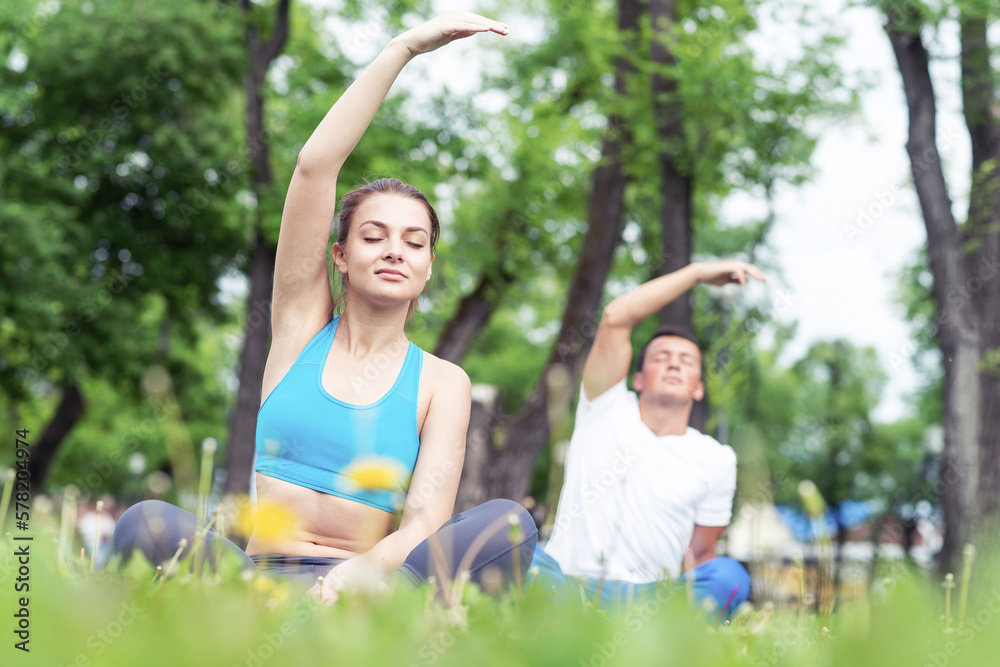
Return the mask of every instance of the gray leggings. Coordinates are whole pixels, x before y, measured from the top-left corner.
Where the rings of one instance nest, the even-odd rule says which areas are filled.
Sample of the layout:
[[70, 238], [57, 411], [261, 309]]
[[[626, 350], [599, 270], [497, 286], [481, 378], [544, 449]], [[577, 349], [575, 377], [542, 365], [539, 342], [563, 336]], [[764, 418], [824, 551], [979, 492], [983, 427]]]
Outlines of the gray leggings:
[[[412, 551], [396, 572], [415, 584], [425, 583], [430, 576], [438, 576], [431, 551], [440, 545], [447, 576], [454, 580], [465, 556], [474, 545], [479, 549], [464, 566], [473, 582], [482, 585], [484, 574], [491, 571], [503, 577], [490, 583], [511, 584], [518, 575], [524, 583], [537, 540], [537, 530], [529, 513], [517, 503], [504, 499], [495, 499], [456, 515]], [[123, 556], [123, 565], [137, 548], [154, 565], [169, 561], [177, 551], [182, 537], [189, 543], [181, 555], [187, 555], [198, 532], [204, 528], [205, 523], [192, 513], [162, 501], [148, 499], [130, 507], [118, 521], [114, 535], [114, 554]], [[205, 554], [212, 566], [211, 555], [230, 552], [243, 561], [246, 568], [276, 577], [293, 578], [310, 584], [346, 559], [273, 554], [247, 555], [240, 547], [212, 530], [205, 534]], [[510, 518], [512, 513], [520, 526], [516, 539], [512, 539]]]

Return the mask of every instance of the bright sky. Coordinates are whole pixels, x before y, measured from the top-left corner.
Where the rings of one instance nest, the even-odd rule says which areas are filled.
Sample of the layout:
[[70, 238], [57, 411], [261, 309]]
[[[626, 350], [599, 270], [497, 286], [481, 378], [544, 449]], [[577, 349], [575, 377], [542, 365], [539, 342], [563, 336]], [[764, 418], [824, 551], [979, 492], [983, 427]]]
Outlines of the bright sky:
[[[860, 115], [843, 124], [823, 126], [814, 159], [817, 176], [806, 186], [779, 190], [776, 202], [777, 222], [769, 240], [773, 251], [770, 262], [781, 269], [767, 287], [754, 287], [746, 296], [755, 299], [770, 299], [781, 319], [798, 321], [798, 331], [788, 357], [797, 358], [815, 341], [843, 337], [859, 345], [874, 346], [890, 379], [875, 418], [888, 421], [905, 415], [904, 395], [916, 388], [920, 380], [910, 363], [911, 335], [897, 301], [896, 286], [901, 267], [912, 260], [926, 239], [905, 151], [908, 122], [902, 90], [893, 55], [878, 13], [869, 8], [844, 8], [845, 1], [812, 2], [849, 34], [848, 44], [837, 56], [844, 69], [861, 72], [876, 83], [864, 96]], [[958, 45], [957, 26], [945, 26], [931, 49], [944, 57], [931, 66], [938, 98], [938, 138], [958, 220], [965, 217], [970, 147], [961, 115], [957, 57]], [[474, 92], [479, 79], [478, 54], [472, 39], [447, 46], [448, 54], [434, 53], [407, 66], [413, 80], [446, 82], [454, 92]], [[366, 63], [392, 35], [375, 19], [347, 34], [338, 32], [349, 54]], [[757, 43], [763, 58], [784, 57], [794, 52], [798, 31], [763, 20], [764, 38]], [[738, 194], [725, 202], [721, 216], [734, 222], [745, 219], [763, 203]], [[515, 16], [502, 18], [511, 26], [511, 37], [531, 42], [540, 39], [539, 26]], [[473, 8], [476, 2], [436, 3], [441, 7]]]
[[[782, 193], [777, 204], [778, 221], [771, 240], [793, 302], [783, 316], [799, 321], [796, 345], [800, 354], [814, 341], [844, 336], [857, 344], [874, 346], [890, 379], [876, 418], [888, 421], [904, 415], [903, 395], [915, 388], [920, 381], [909, 361], [912, 351], [912, 337], [897, 299], [897, 282], [902, 266], [913, 261], [919, 248], [926, 243], [926, 234], [911, 178], [905, 147], [909, 122], [895, 59], [878, 14], [870, 9], [856, 8], [840, 12], [836, 20], [848, 28], [849, 42], [838, 58], [842, 66], [875, 75], [876, 85], [864, 95], [861, 118], [849, 124], [825, 129], [813, 160], [819, 172], [812, 184]], [[956, 219], [965, 219], [971, 146], [961, 115], [957, 27], [948, 25], [932, 47], [935, 53], [949, 56], [931, 66], [938, 102], [938, 141], [951, 191]]]

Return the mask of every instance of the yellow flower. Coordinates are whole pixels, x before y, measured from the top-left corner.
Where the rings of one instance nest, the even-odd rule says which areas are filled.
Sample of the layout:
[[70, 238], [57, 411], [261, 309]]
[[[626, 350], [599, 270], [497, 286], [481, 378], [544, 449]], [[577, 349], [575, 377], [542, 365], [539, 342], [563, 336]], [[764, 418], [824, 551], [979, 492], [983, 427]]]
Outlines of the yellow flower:
[[238, 509], [235, 524], [236, 530], [243, 535], [249, 535], [253, 533], [259, 538], [266, 541], [277, 541], [290, 537], [298, 527], [298, 518], [293, 509], [283, 504], [270, 501], [258, 501], [255, 509], [249, 502], [241, 504]]
[[354, 460], [345, 470], [344, 474], [357, 488], [369, 490], [379, 490], [400, 491], [404, 483], [406, 474], [402, 465], [397, 461], [388, 457], [370, 456]]
[[264, 576], [258, 576], [254, 581], [253, 585], [256, 590], [262, 592], [270, 590], [274, 587], [274, 581], [270, 577]]
[[802, 480], [798, 486], [798, 492], [807, 512], [814, 520], [824, 516], [826, 512], [826, 505], [824, 499], [815, 483], [810, 480]]

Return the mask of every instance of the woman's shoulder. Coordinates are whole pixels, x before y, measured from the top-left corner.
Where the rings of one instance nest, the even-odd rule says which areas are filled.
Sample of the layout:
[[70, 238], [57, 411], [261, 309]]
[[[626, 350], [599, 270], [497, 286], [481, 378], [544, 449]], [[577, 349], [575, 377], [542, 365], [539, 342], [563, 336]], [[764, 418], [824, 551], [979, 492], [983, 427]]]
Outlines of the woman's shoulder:
[[471, 381], [467, 373], [458, 365], [449, 361], [439, 358], [427, 351], [423, 351], [423, 363], [422, 380], [426, 379], [434, 389], [434, 394], [439, 391], [469, 393], [471, 392]]

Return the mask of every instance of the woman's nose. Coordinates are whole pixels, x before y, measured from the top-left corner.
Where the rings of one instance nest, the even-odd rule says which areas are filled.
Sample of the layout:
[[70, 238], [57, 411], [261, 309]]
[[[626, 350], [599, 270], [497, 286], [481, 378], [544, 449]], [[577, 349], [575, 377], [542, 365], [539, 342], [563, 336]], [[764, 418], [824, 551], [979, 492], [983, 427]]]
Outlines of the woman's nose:
[[389, 240], [384, 255], [385, 259], [396, 261], [400, 260], [402, 257], [402, 246], [400, 241]]

